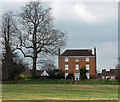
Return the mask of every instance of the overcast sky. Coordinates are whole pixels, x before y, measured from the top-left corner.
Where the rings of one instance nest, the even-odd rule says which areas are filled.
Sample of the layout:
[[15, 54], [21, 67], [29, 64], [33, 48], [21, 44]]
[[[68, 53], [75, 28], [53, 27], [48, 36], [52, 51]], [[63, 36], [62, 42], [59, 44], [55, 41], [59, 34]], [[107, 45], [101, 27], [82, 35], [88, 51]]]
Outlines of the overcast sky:
[[[97, 50], [97, 70], [101, 70], [105, 68], [107, 69], [114, 68], [118, 62], [117, 63], [118, 51], [118, 3], [116, 2], [63, 2], [55, 2], [55, 0], [54, 1], [47, 3], [49, 2], [45, 2], [42, 4], [52, 7], [52, 15], [54, 19], [54, 25], [58, 28], [62, 30], [67, 32], [68, 37], [68, 41], [67, 45], [65, 49], [80, 49], [84, 48], [93, 49], [94, 46], [96, 46]], [[6, 2], [2, 2], [2, 12], [4, 12], [6, 10], [19, 10], [19, 7], [24, 5], [24, 3], [18, 2], [12, 2], [10, 3]]]

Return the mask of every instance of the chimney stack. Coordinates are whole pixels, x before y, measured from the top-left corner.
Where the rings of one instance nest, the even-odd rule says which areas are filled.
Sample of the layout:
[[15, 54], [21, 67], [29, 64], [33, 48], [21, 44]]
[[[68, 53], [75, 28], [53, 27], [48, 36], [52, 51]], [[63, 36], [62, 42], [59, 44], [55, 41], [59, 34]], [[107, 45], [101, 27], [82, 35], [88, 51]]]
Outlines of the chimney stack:
[[58, 58], [60, 55], [60, 48], [58, 48]]
[[60, 60], [60, 48], [58, 48], [58, 69], [61, 69], [59, 68]]
[[94, 51], [95, 61], [95, 71], [97, 75], [97, 71], [96, 70], [97, 70], [97, 66], [96, 61], [97, 63], [96, 58], [96, 47], [94, 45]]
[[94, 54], [96, 57], [96, 47], [94, 45]]

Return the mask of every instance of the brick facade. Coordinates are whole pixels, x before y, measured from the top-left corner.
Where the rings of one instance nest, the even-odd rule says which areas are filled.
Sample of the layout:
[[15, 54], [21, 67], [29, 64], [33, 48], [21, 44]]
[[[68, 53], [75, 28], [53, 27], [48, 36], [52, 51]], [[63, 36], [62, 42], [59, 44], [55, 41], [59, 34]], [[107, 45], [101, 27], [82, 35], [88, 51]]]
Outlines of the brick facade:
[[118, 74], [119, 69], [110, 69], [110, 71], [106, 71], [105, 69], [101, 71], [103, 72], [102, 73], [98, 73], [97, 75], [97, 79], [108, 80], [116, 80], [116, 77], [118, 77], [119, 73]]
[[[70, 50], [74, 52], [72, 53], [71, 54], [71, 55], [67, 54], [68, 51], [63, 53], [63, 54], [60, 55], [58, 59], [59, 69], [63, 70], [65, 73], [74, 73], [76, 71], [80, 71], [81, 66], [82, 67], [86, 67], [86, 66], [87, 64], [89, 68], [88, 69], [86, 68], [88, 73], [89, 73], [89, 78], [92, 78], [90, 77], [94, 78], [96, 75], [96, 49], [94, 50], [95, 52], [93, 56], [92, 51], [93, 50], [89, 50], [85, 51], [85, 54], [83, 49], [83, 52], [82, 50], [78, 50], [77, 53], [80, 52], [78, 53], [82, 53], [80, 57], [80, 55], [77, 56], [75, 53], [75, 56], [73, 53], [75, 52], [76, 53], [74, 49], [74, 51], [72, 50]], [[65, 70], [65, 65], [68, 65], [68, 70]], [[76, 64], [79, 68], [76, 69]], [[89, 55], [88, 53], [87, 55], [87, 51], [91, 54]], [[68, 61], [65, 61], [65, 60], [67, 57]], [[90, 60], [88, 61], [86, 61], [86, 58]], [[70, 53], [70, 51], [68, 52]], [[84, 53], [84, 57], [83, 55]], [[72, 54], [73, 56], [71, 56]]]

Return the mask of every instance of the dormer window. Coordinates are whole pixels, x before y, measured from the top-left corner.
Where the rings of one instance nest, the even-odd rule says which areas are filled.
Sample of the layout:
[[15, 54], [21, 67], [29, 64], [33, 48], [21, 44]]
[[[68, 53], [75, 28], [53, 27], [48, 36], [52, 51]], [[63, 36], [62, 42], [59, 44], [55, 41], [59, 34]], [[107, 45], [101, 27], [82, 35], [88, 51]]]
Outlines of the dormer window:
[[87, 63], [89, 60], [89, 58], [86, 58]]
[[65, 62], [68, 62], [68, 58], [65, 58]]

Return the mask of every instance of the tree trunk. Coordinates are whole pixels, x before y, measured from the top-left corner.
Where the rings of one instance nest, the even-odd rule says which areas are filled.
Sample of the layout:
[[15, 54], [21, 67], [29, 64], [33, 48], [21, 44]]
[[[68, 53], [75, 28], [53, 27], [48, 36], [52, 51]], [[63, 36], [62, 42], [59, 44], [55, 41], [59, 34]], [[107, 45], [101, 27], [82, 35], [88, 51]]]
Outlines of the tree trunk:
[[[38, 54], [34, 54], [33, 61], [33, 66], [32, 77], [35, 78], [36, 76], [36, 64], [37, 56], [36, 55]], [[34, 51], [34, 53], [35, 53], [35, 52]]]
[[33, 49], [34, 53], [33, 58], [33, 67], [32, 76], [35, 80], [36, 76], [36, 67], [37, 55], [36, 42], [36, 34], [37, 28], [34, 24], [34, 28], [33, 39], [33, 44], [34, 48]]

